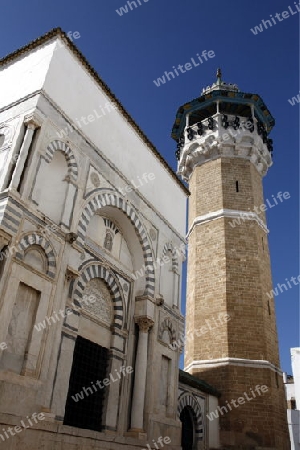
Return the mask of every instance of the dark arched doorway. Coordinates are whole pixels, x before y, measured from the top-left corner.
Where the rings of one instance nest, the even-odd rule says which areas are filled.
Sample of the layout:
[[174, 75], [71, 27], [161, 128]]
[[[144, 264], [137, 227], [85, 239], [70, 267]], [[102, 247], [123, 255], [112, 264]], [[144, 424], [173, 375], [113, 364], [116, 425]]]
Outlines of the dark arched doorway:
[[194, 429], [194, 425], [193, 414], [192, 410], [189, 406], [185, 406], [180, 415], [180, 419], [182, 423], [182, 435], [181, 442], [182, 450], [193, 450], [194, 448], [194, 435], [195, 437]]

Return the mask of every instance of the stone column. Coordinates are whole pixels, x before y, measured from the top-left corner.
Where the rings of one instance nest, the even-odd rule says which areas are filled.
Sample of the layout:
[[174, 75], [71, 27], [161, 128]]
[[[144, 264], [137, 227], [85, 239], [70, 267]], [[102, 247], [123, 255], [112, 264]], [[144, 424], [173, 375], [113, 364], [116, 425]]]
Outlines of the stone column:
[[18, 188], [20, 181], [21, 176], [23, 172], [26, 160], [28, 155], [29, 149], [32, 143], [33, 136], [35, 129], [40, 127], [41, 123], [40, 119], [35, 116], [26, 117], [24, 122], [26, 129], [24, 139], [20, 149], [19, 155], [16, 164], [15, 168], [13, 172], [11, 182], [9, 188], [15, 190]]
[[178, 275], [177, 271], [173, 270], [173, 305], [172, 305], [175, 309], [179, 310], [180, 307], [179, 302], [179, 294], [180, 278], [179, 273]]
[[120, 402], [120, 385], [123, 380], [118, 378], [118, 373], [124, 378], [120, 370], [122, 365], [122, 361], [112, 355], [111, 357], [111, 361], [110, 376], [106, 378], [110, 378], [111, 382], [109, 386], [108, 393], [107, 406], [106, 415], [103, 420], [105, 423], [106, 433], [113, 432], [114, 434], [117, 430], [118, 415]]
[[146, 386], [146, 380], [148, 357], [147, 353], [148, 347], [148, 332], [155, 322], [147, 317], [140, 317], [135, 319], [139, 327], [139, 335], [136, 359], [135, 368], [135, 377], [133, 395], [131, 415], [131, 431], [138, 432], [144, 432], [143, 427], [144, 409]]
[[[65, 413], [65, 409], [74, 354], [75, 343], [78, 333], [79, 322], [80, 316], [77, 314], [66, 314], [62, 328], [62, 334], [58, 333], [55, 337], [53, 345], [60, 349], [57, 358], [57, 363], [56, 367], [51, 368], [50, 377], [54, 377], [55, 381], [52, 392], [50, 386], [47, 397], [45, 399], [45, 405], [48, 409], [47, 418], [54, 418], [59, 421], [63, 422]], [[60, 304], [61, 309], [65, 309], [71, 301], [68, 294], [70, 282], [75, 282], [78, 275], [77, 271], [68, 265], [65, 274], [65, 281], [62, 293], [62, 297], [67, 300]], [[48, 384], [52, 386], [52, 381]]]
[[58, 360], [52, 399], [49, 411], [51, 411], [49, 415], [51, 417], [55, 417], [56, 420], [63, 422], [65, 413], [65, 409], [68, 391], [74, 351], [77, 333], [63, 327], [62, 331], [59, 356]]

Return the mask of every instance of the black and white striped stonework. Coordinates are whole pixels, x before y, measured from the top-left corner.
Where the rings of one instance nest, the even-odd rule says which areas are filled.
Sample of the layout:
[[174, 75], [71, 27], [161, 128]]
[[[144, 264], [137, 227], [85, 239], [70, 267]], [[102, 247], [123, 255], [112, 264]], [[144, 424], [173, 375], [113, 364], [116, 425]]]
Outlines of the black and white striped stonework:
[[42, 236], [37, 233], [31, 233], [24, 236], [21, 240], [18, 245], [18, 250], [16, 254], [16, 258], [20, 260], [24, 260], [25, 253], [31, 246], [36, 245], [41, 247], [44, 251], [47, 258], [47, 270], [46, 275], [53, 279], [54, 279], [56, 274], [56, 258], [54, 249], [50, 241], [46, 239]]
[[63, 152], [65, 156], [67, 162], [69, 174], [72, 175], [73, 180], [76, 181], [78, 177], [78, 166], [73, 152], [69, 146], [65, 143], [61, 141], [57, 140], [53, 140], [48, 146], [46, 150], [46, 152], [45, 159], [48, 164], [52, 161], [54, 153], [59, 150]]
[[172, 322], [169, 318], [165, 318], [161, 324], [160, 324], [158, 337], [161, 341], [163, 339], [163, 335], [165, 331], [168, 331], [170, 334], [172, 344], [175, 340], [176, 342], [176, 331], [174, 326]]
[[180, 395], [180, 396], [178, 400], [178, 407], [177, 412], [179, 418], [183, 409], [187, 406], [189, 406], [193, 412], [196, 428], [195, 433], [197, 442], [198, 441], [202, 441], [204, 436], [203, 423], [203, 419], [202, 415], [201, 408], [198, 402], [193, 396], [192, 394], [185, 392]]
[[155, 277], [152, 252], [149, 240], [144, 227], [137, 213], [131, 204], [115, 193], [99, 193], [92, 198], [85, 207], [79, 221], [77, 231], [79, 244], [84, 245], [87, 229], [90, 221], [97, 211], [103, 207], [108, 206], [116, 207], [124, 212], [130, 220], [135, 229], [143, 250], [144, 263], [147, 270], [146, 273], [146, 280], [145, 295], [154, 296]]
[[176, 251], [172, 243], [166, 243], [164, 246], [162, 255], [163, 257], [166, 256], [168, 251], [170, 251], [172, 255], [172, 270], [177, 273], [178, 273], [178, 260], [177, 256]]
[[109, 290], [112, 296], [113, 307], [114, 311], [114, 321], [112, 325], [117, 328], [122, 329], [124, 320], [124, 314], [123, 303], [119, 287], [115, 278], [111, 271], [104, 267], [100, 265], [90, 265], [81, 272], [80, 276], [75, 288], [73, 296], [74, 301], [77, 301], [81, 306], [81, 300], [83, 296], [85, 288], [87, 284], [91, 279], [98, 278], [103, 279], [107, 284]]
[[0, 200], [0, 225], [2, 229], [3, 229], [11, 235], [13, 235], [17, 233], [21, 220], [22, 216], [19, 208], [17, 204], [13, 199], [9, 198], [5, 198]]

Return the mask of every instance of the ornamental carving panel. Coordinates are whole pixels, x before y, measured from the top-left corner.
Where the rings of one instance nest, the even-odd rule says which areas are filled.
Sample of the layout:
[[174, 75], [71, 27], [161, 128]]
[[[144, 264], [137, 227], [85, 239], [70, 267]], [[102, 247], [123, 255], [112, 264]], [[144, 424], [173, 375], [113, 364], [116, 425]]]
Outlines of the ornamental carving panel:
[[95, 316], [103, 322], [109, 325], [112, 323], [112, 304], [111, 295], [104, 281], [99, 278], [94, 278], [88, 282], [85, 289], [82, 301], [82, 309]]
[[1, 151], [6, 149], [10, 147], [12, 143], [13, 133], [14, 135], [14, 130], [12, 126], [9, 126], [4, 124], [0, 126], [0, 149]]
[[90, 175], [90, 180], [94, 187], [98, 188], [100, 185], [101, 184], [99, 176], [96, 172], [91, 172]]
[[144, 333], [148, 333], [149, 330], [154, 324], [153, 320], [147, 317], [139, 317], [135, 319], [138, 324], [140, 332]]

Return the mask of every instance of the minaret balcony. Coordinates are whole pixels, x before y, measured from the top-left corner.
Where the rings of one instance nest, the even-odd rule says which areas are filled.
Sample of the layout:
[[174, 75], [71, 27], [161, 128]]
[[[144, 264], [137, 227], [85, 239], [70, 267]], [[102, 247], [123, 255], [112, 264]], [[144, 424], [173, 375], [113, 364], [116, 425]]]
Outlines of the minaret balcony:
[[178, 173], [184, 180], [188, 181], [194, 167], [212, 159], [215, 159], [221, 156], [245, 158], [251, 160], [262, 175], [266, 173], [267, 169], [272, 165], [272, 140], [268, 138], [267, 132], [263, 124], [251, 115], [247, 117], [217, 112], [201, 121], [191, 124], [187, 124], [178, 143], [176, 155], [178, 160]]

